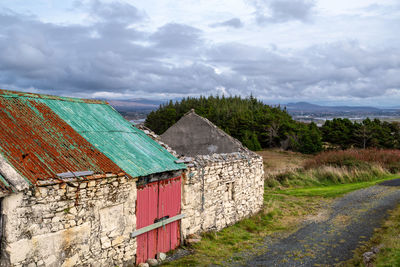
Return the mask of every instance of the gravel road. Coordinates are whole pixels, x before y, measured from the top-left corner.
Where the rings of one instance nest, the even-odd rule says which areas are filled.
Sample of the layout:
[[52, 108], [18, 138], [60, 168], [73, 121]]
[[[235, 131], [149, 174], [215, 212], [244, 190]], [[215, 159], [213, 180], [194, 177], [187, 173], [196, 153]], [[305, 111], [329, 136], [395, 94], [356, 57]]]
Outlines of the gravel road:
[[352, 251], [362, 242], [370, 239], [374, 233], [374, 229], [380, 226], [384, 218], [388, 215], [388, 211], [395, 208], [400, 202], [400, 179], [382, 183], [382, 184], [350, 193], [338, 199], [333, 203], [328, 212], [316, 217], [314, 221], [308, 222], [301, 228], [292, 234], [286, 237], [274, 240], [266, 240], [262, 254], [251, 259], [243, 266], [331, 266], [343, 261], [350, 259], [353, 255]]

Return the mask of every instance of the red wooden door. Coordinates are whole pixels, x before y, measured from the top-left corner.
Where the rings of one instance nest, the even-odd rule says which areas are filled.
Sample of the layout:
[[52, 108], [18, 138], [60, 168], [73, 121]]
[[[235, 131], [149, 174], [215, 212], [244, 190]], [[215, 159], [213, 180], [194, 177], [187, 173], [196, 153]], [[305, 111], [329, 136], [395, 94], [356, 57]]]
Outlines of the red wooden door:
[[[158, 182], [154, 182], [138, 188], [137, 197], [137, 205], [136, 209], [137, 221], [137, 229], [153, 224], [157, 218], [158, 212]], [[137, 239], [137, 263], [145, 262], [149, 258], [153, 258], [157, 253], [156, 249], [157, 235], [157, 229], [151, 231], [138, 236]]]
[[[144, 186], [138, 187], [137, 198], [137, 206], [136, 210], [137, 222], [137, 229], [153, 224], [162, 218], [170, 218], [180, 214], [181, 208], [181, 177], [177, 177], [152, 183], [150, 183]], [[136, 260], [137, 264], [144, 262], [149, 258], [155, 258], [158, 252], [167, 252], [179, 246], [180, 241], [179, 226], [179, 222], [175, 221], [159, 228], [143, 234], [137, 237], [137, 256]]]
[[[159, 188], [158, 210], [158, 214], [159, 218], [167, 217], [171, 218], [181, 213], [181, 181], [180, 176], [176, 178], [160, 181]], [[176, 248], [179, 244], [180, 235], [179, 230], [179, 223], [180, 222], [176, 221], [159, 228], [158, 229], [158, 238], [157, 248], [158, 252], [167, 252]]]

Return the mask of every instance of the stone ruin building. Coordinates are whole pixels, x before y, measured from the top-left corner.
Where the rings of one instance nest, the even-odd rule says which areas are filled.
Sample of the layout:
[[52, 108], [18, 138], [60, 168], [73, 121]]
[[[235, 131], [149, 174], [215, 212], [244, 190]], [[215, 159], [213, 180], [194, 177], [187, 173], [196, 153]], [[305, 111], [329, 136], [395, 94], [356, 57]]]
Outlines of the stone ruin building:
[[166, 252], [180, 245], [181, 191], [181, 172], [187, 166], [175, 162], [177, 159], [141, 131], [133, 127], [110, 106], [102, 101], [69, 98], [23, 93], [0, 90], [0, 150], [1, 244], [0, 266], [130, 266], [156, 257], [157, 252]]
[[[189, 234], [220, 229], [258, 211], [262, 204], [263, 172], [261, 158], [244, 148], [209, 122], [193, 114], [185, 115], [203, 121], [216, 141], [220, 134], [236, 144], [234, 151], [211, 149], [210, 153], [189, 158], [178, 159], [142, 131], [134, 127], [104, 101], [70, 98], [0, 90], [0, 266], [130, 266], [141, 263], [158, 255], [177, 248]], [[209, 144], [217, 146], [226, 141]]]

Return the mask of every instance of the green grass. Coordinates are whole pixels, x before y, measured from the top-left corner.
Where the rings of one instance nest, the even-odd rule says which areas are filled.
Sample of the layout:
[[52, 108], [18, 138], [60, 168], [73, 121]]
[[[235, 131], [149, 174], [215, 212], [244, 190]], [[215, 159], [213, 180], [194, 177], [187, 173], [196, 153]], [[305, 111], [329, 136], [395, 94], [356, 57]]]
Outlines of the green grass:
[[393, 179], [398, 178], [398, 175], [388, 175], [383, 178], [377, 180], [371, 181], [360, 182], [347, 184], [335, 184], [331, 185], [314, 187], [278, 190], [274, 191], [279, 194], [282, 194], [294, 196], [306, 196], [310, 197], [317, 196], [327, 198], [337, 197], [353, 191], [369, 187], [382, 182]]

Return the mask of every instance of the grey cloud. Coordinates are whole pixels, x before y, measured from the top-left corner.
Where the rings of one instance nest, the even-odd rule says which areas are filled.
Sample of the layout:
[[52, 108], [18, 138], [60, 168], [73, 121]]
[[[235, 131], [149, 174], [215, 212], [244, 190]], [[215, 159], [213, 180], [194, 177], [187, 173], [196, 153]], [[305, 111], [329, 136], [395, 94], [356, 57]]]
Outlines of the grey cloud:
[[[187, 66], [173, 65], [165, 59], [182, 56], [182, 50], [189, 49], [201, 45], [201, 31], [193, 27], [180, 24], [167, 24], [153, 33], [139, 31], [114, 20], [104, 20], [97, 22], [90, 26], [72, 25], [63, 26], [50, 23], [43, 23], [31, 17], [17, 14], [5, 14], [0, 12], [0, 50], [4, 52], [0, 54], [0, 85], [16, 88], [39, 88], [40, 92], [48, 93], [77, 95], [82, 94], [86, 96], [98, 91], [125, 93], [142, 91], [153, 93], [162, 91], [180, 93], [188, 92], [187, 86], [198, 89], [195, 84], [205, 77], [209, 77], [214, 70], [201, 64], [191, 64]], [[139, 44], [151, 41], [154, 45]], [[106, 11], [112, 13], [117, 11]]]
[[313, 10], [315, 6], [315, 0], [250, 0], [250, 3], [256, 8], [255, 14], [256, 22], [261, 25], [268, 23], [281, 23], [295, 20], [296, 21], [309, 22], [313, 14]]
[[158, 48], [167, 49], [181, 49], [190, 48], [197, 45], [201, 43], [201, 30], [190, 26], [176, 23], [168, 23], [158, 29], [155, 33], [151, 35], [149, 39], [155, 43]]
[[92, 15], [102, 20], [109, 21], [126, 24], [135, 23], [142, 20], [148, 16], [142, 11], [140, 11], [135, 7], [129, 4], [125, 3], [118, 2], [104, 3], [97, 0], [93, 0], [90, 6], [90, 10]]
[[203, 40], [203, 32], [192, 26], [174, 23], [167, 24], [152, 32], [146, 32], [134, 27], [127, 27], [124, 23], [105, 19], [88, 26], [76, 25], [58, 25], [50, 23], [43, 23], [31, 17], [8, 13], [0, 13], [0, 82], [0, 87], [15, 89], [37, 88], [39, 92], [89, 97], [98, 92], [138, 95], [142, 97], [163, 94], [178, 96], [208, 94], [215, 94], [218, 90], [230, 94], [248, 95], [252, 93], [264, 99], [351, 98], [366, 98], [386, 95], [394, 90], [400, 91], [400, 52], [398, 47], [374, 48], [365, 47], [354, 41], [329, 43], [295, 51], [284, 51], [277, 47], [268, 49], [235, 43], [211, 44]]
[[244, 26], [242, 22], [239, 18], [233, 18], [226, 21], [221, 22], [212, 24], [210, 26], [214, 28], [219, 27], [227, 27], [238, 28], [242, 28]]
[[318, 46], [314, 46], [290, 55], [284, 55], [275, 51], [248, 47], [238, 44], [227, 44], [215, 47], [209, 51], [208, 59], [216, 64], [230, 69], [232, 76], [243, 77], [259, 96], [279, 98], [284, 97], [301, 98], [330, 97], [363, 98], [386, 95], [391, 89], [400, 90], [400, 80], [397, 75], [400, 71], [400, 57], [398, 48], [389, 48], [378, 50], [370, 50], [362, 47], [356, 42], [341, 42]]

